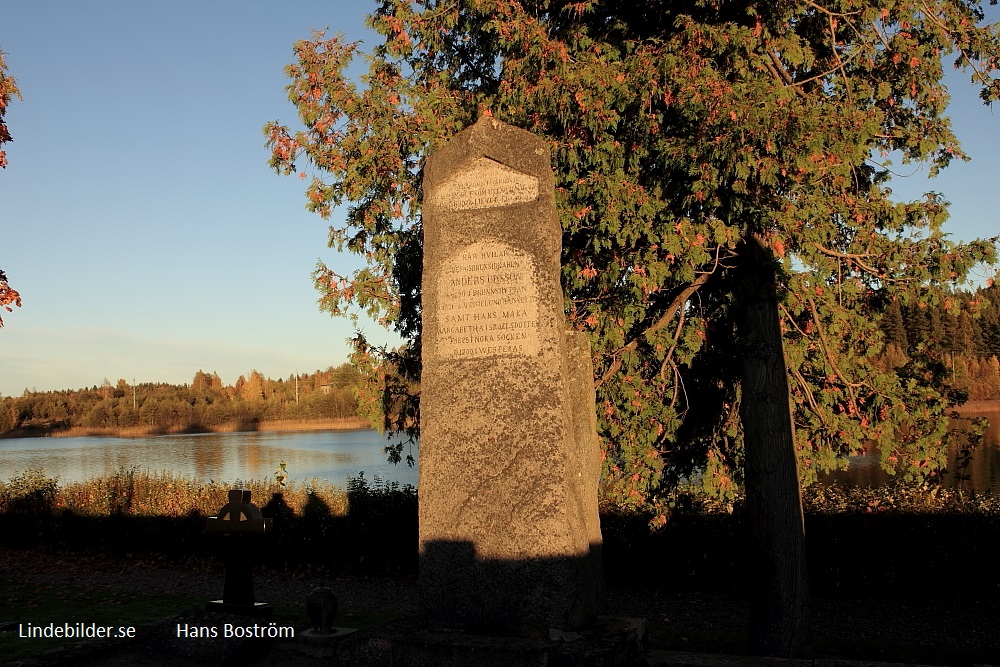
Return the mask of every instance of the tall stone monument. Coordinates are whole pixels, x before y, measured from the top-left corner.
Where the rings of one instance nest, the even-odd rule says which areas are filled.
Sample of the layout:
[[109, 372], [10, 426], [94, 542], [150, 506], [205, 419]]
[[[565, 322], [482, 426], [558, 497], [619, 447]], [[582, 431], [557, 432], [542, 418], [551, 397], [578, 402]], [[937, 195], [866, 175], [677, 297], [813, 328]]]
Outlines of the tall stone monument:
[[579, 629], [594, 621], [603, 596], [597, 492], [600, 466], [589, 343], [584, 335], [566, 330], [560, 281], [561, 230], [556, 215], [553, 177], [547, 143], [530, 133], [484, 116], [427, 160], [424, 176], [424, 246], [422, 298], [421, 458], [419, 488], [421, 609], [426, 619], [452, 625], [497, 630]]

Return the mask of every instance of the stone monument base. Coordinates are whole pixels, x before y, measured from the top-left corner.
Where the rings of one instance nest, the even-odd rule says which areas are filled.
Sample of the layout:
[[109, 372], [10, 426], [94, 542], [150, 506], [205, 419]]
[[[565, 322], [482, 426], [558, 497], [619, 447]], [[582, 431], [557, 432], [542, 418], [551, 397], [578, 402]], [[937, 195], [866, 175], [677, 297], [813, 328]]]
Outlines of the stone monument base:
[[297, 631], [294, 640], [276, 644], [272, 650], [271, 656], [265, 665], [296, 665], [296, 667], [308, 667], [315, 664], [320, 665], [341, 665], [337, 658], [339, 648], [346, 639], [359, 631], [351, 628], [332, 627], [330, 632], [326, 633], [318, 632], [312, 629]]
[[247, 604], [228, 604], [221, 600], [214, 600], [206, 603], [206, 611], [270, 620], [272, 618], [273, 610], [271, 605], [267, 603], [256, 602], [251, 605]]
[[392, 667], [535, 667], [557, 664], [561, 667], [625, 667], [633, 664], [644, 649], [646, 637], [646, 623], [644, 619], [601, 616], [590, 630], [576, 632], [550, 630], [547, 637], [520, 637], [505, 635], [486, 635], [432, 627], [418, 620], [402, 620], [359, 632], [345, 638], [337, 649], [340, 664], [358, 667], [373, 665]]

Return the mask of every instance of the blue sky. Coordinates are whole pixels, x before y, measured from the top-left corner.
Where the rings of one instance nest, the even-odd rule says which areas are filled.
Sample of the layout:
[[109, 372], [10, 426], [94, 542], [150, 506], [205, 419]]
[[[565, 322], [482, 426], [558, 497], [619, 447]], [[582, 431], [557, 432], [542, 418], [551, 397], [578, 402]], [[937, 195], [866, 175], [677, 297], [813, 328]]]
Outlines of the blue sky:
[[[0, 45], [25, 99], [12, 104], [6, 118], [14, 140], [7, 148], [10, 165], [0, 175], [0, 263], [25, 303], [7, 317], [0, 333], [0, 394], [19, 395], [26, 387], [44, 390], [88, 386], [109, 380], [189, 382], [197, 370], [217, 371], [228, 384], [254, 368], [274, 378], [344, 363], [352, 324], [318, 312], [310, 275], [318, 258], [340, 267], [357, 266], [352, 257], [339, 258], [326, 247], [326, 222], [305, 210], [304, 182], [270, 172], [261, 128], [268, 120], [296, 121], [295, 109], [286, 101], [283, 67], [292, 61], [292, 44], [318, 28], [364, 38], [365, 2], [286, 2], [174, 0], [168, 3], [4, 0]], [[392, 341], [370, 322], [362, 327], [375, 340]]]
[[[4, 0], [0, 45], [25, 99], [12, 104], [6, 118], [15, 141], [6, 148], [10, 166], [0, 174], [0, 265], [24, 299], [24, 306], [5, 316], [0, 336], [0, 395], [18, 395], [26, 388], [45, 390], [90, 386], [108, 380], [189, 382], [197, 370], [217, 371], [227, 384], [254, 368], [273, 378], [344, 363], [353, 325], [318, 312], [310, 275], [318, 257], [346, 272], [358, 263], [326, 248], [326, 222], [304, 210], [304, 182], [270, 172], [261, 128], [267, 120], [296, 121], [295, 110], [285, 98], [283, 67], [292, 61], [292, 44], [317, 28], [376, 43], [363, 21], [375, 3], [338, 0], [136, 2]], [[942, 192], [953, 203], [949, 230], [960, 240], [1000, 233], [995, 198], [1000, 167], [1000, 109], [984, 107], [963, 76], [951, 76], [954, 124], [972, 163], [956, 163], [929, 185], [920, 171], [893, 186], [899, 197], [916, 197], [930, 189]], [[378, 342], [395, 342], [374, 324], [362, 322], [363, 331]], [[909, 175], [915, 167], [899, 166], [898, 171]]]

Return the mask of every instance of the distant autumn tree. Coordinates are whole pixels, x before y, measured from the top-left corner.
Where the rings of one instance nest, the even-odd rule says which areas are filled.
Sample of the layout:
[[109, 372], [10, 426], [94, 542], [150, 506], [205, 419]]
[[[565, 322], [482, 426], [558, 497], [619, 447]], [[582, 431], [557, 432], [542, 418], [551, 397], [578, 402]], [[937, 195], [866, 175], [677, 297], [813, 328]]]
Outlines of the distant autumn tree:
[[267, 380], [258, 370], [251, 370], [246, 379], [241, 375], [238, 379], [236, 385], [237, 394], [243, 401], [252, 402], [263, 401], [266, 397], [266, 392]]
[[[7, 162], [6, 155], [2, 148], [3, 144], [12, 141], [11, 137], [4, 119], [7, 107], [13, 97], [20, 97], [20, 93], [13, 78], [8, 75], [3, 52], [0, 50], [0, 168], [6, 168]], [[0, 269], [0, 308], [12, 313], [11, 305], [21, 307], [21, 298], [18, 292], [11, 288], [4, 272]], [[0, 328], [4, 325], [0, 316]]]
[[[12, 312], [12, 306], [21, 307], [21, 298], [18, 292], [9, 286], [6, 275], [1, 269], [0, 271], [0, 307], [8, 312]], [[0, 316], [0, 327], [3, 327], [3, 320]]]
[[217, 374], [210, 375], [199, 369], [195, 374], [190, 385], [192, 389], [199, 392], [217, 390], [221, 388], [221, 380], [218, 385], [216, 382]]
[[4, 53], [0, 50], [0, 168], [5, 168], [7, 164], [6, 154], [2, 149], [3, 144], [13, 140], [4, 121], [4, 117], [8, 106], [13, 97], [21, 98], [20, 92], [16, 85], [15, 79], [7, 74], [7, 67], [4, 58]]
[[[663, 490], [696, 470], [709, 490], [728, 498], [742, 484], [762, 566], [751, 628], [757, 650], [776, 655], [801, 653], [805, 645], [803, 545], [798, 486], [874, 442], [886, 467], [912, 478], [931, 475], [945, 463], [949, 406], [954, 402], [917, 371], [878, 367], [884, 341], [876, 315], [891, 301], [960, 308], [947, 294], [980, 262], [995, 262], [997, 238], [956, 244], [943, 231], [947, 204], [936, 194], [902, 204], [890, 197], [891, 159], [929, 163], [931, 175], [963, 155], [950, 125], [942, 69], [947, 58], [969, 71], [987, 103], [1000, 98], [1000, 30], [986, 25], [977, 0], [792, 0], [780, 2], [497, 0], [382, 0], [368, 22], [385, 40], [364, 57], [369, 70], [357, 81], [346, 74], [361, 45], [320, 34], [295, 44], [288, 91], [305, 129], [270, 123], [263, 129], [278, 173], [311, 175], [307, 207], [329, 220], [336, 207], [347, 206], [344, 222], [330, 227], [330, 246], [360, 255], [367, 265], [347, 276], [321, 263], [314, 274], [323, 309], [335, 315], [363, 311], [408, 341], [385, 365], [364, 363], [375, 351], [358, 335], [355, 363], [373, 377], [371, 401], [394, 405], [376, 392], [417, 386], [420, 366], [421, 172], [426, 157], [485, 113], [548, 139], [563, 237], [562, 277], [567, 321], [592, 340], [606, 494], [620, 503], [663, 510]], [[415, 407], [395, 411], [412, 425], [419, 413]]]

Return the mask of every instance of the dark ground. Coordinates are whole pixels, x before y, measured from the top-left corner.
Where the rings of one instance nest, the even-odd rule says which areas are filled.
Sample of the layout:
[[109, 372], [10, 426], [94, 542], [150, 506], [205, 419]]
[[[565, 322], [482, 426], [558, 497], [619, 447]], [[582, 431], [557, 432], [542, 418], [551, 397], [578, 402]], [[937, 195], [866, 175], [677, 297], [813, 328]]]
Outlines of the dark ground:
[[[931, 664], [969, 664], [1000, 663], [1000, 601], [968, 592], [900, 599], [823, 596], [813, 598], [810, 612], [815, 656]], [[222, 567], [212, 563], [177, 563], [125, 557], [84, 556], [0, 547], [0, 582], [32, 582], [40, 589], [70, 586], [106, 591], [184, 594], [207, 600], [219, 597], [222, 589]], [[608, 590], [608, 614], [647, 618], [652, 645], [661, 648], [704, 652], [739, 653], [746, 637], [747, 603], [743, 597], [716, 592], [677, 592], [613, 585]], [[382, 619], [413, 614], [417, 611], [416, 581], [410, 577], [340, 577], [325, 580], [339, 598], [341, 610], [349, 611], [357, 618]], [[317, 571], [285, 573], [260, 569], [255, 578], [258, 599], [277, 605], [303, 605], [304, 597], [324, 577]], [[12, 607], [0, 609], [0, 623], [17, 621], [20, 611]]]

